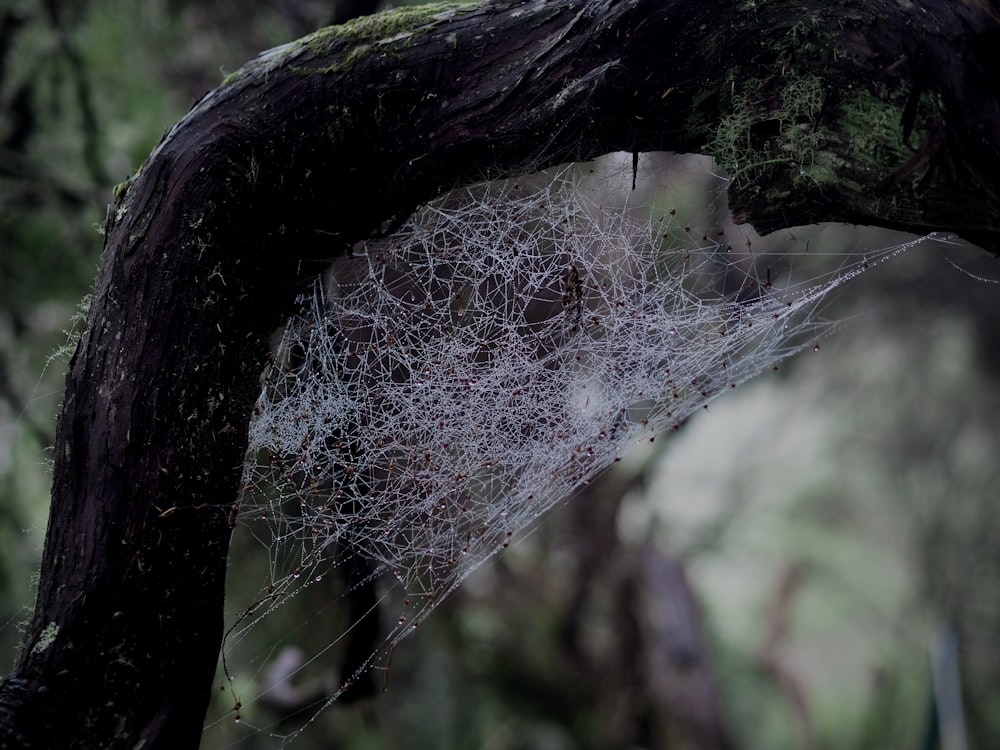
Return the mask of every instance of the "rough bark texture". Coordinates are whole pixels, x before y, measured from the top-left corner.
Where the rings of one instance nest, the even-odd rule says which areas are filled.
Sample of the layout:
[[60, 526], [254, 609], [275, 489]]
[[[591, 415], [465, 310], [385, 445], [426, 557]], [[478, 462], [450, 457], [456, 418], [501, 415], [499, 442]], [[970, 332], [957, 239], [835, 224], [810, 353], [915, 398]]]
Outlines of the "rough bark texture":
[[36, 610], [15, 669], [0, 688], [0, 748], [196, 748], [221, 637], [226, 554], [248, 423], [271, 332], [301, 286], [332, 258], [454, 184], [619, 150], [708, 151], [731, 171], [733, 211], [762, 230], [822, 220], [859, 222], [911, 229], [955, 231], [995, 252], [1000, 248], [1000, 23], [996, 4], [981, 0], [796, 0], [705, 2], [701, 0], [565, 0], [557, 2], [500, 2], [477, 8], [402, 11], [326, 30], [260, 57], [199, 102], [170, 132], [110, 209], [106, 251], [88, 323], [70, 369], [56, 447], [52, 506]]

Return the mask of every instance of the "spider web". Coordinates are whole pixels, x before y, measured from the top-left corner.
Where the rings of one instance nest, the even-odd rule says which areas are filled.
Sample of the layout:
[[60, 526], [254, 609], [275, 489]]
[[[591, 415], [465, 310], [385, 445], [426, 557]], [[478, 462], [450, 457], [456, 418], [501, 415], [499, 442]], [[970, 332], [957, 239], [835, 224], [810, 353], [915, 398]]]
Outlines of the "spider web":
[[355, 259], [339, 263], [302, 298], [300, 312], [288, 322], [255, 409], [239, 513], [268, 551], [271, 571], [258, 600], [245, 610], [227, 639], [228, 651], [268, 612], [325, 575], [351, 566], [356, 586], [378, 580], [384, 626], [383, 655], [411, 631], [482, 562], [505, 548], [551, 506], [588, 484], [637, 444], [652, 442], [722, 394], [824, 336], [832, 326], [818, 314], [823, 298], [865, 269], [917, 242], [854, 257], [837, 269], [802, 283], [756, 269], [751, 253], [734, 251], [723, 233], [694, 231], [655, 192], [627, 190], [633, 175], [627, 160], [617, 160], [620, 192], [580, 168], [565, 167], [545, 175], [463, 187], [420, 209], [391, 236], [358, 247]]

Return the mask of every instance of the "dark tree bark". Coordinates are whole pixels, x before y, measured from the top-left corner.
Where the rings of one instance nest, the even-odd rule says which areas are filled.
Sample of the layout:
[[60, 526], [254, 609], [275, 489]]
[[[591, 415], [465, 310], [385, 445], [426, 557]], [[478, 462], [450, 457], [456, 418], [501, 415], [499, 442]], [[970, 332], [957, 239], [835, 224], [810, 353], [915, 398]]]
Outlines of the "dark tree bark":
[[110, 210], [105, 255], [85, 331], [70, 367], [56, 445], [52, 505], [36, 609], [14, 671], [0, 687], [0, 748], [196, 748], [222, 634], [222, 600], [227, 548], [250, 416], [271, 332], [307, 280], [353, 243], [384, 229], [442, 190], [460, 183], [619, 150], [708, 151], [733, 174], [730, 200], [736, 216], [763, 231], [822, 219], [956, 232], [994, 252], [1000, 251], [1000, 21], [997, 3], [980, 0], [877, 1], [532, 0], [463, 8], [407, 9], [323, 31], [260, 57], [201, 100], [166, 136]]

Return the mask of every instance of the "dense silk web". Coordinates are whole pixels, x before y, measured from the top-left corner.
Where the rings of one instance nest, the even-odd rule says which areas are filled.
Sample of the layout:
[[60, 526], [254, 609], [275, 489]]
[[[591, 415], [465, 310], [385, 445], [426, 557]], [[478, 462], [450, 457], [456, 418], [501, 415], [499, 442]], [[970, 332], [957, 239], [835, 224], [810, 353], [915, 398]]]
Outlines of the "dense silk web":
[[799, 286], [755, 269], [747, 250], [735, 251], [720, 231], [701, 232], [680, 224], [673, 210], [654, 195], [642, 206], [629, 206], [630, 190], [610, 209], [607, 191], [570, 168], [541, 179], [485, 183], [459, 190], [420, 210], [390, 236], [358, 248], [355, 258], [337, 263], [288, 323], [254, 413], [240, 515], [257, 529], [271, 556], [271, 577], [248, 622], [306, 584], [354, 560], [380, 582], [388, 648], [409, 632], [481, 562], [504, 547], [552, 505], [587, 484], [636, 444], [652, 441], [725, 392], [821, 337], [828, 327], [816, 314], [822, 298], [877, 258], [853, 258], [853, 264]]

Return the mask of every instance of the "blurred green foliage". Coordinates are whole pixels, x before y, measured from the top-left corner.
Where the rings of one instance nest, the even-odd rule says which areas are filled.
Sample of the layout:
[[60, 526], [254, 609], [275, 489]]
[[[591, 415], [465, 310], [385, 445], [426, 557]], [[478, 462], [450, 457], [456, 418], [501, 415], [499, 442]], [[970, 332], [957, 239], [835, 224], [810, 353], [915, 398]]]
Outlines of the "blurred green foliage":
[[[482, 748], [492, 750], [586, 748], [922, 748], [931, 700], [927, 651], [939, 627], [951, 626], [958, 636], [971, 745], [1000, 746], [1000, 531], [994, 510], [1000, 450], [996, 287], [922, 255], [883, 271], [855, 301], [866, 316], [801, 362], [723, 399], [666, 443], [665, 454], [639, 457], [548, 518], [535, 533], [474, 576], [373, 673], [374, 699], [333, 705], [302, 732], [297, 748]], [[34, 0], [0, 8], [0, 655], [11, 660], [31, 598], [32, 572], [38, 564], [47, 506], [46, 446], [53, 435], [65, 361], [49, 361], [90, 285], [101, 250], [100, 227], [113, 185], [129, 176], [191, 103], [256, 52], [304, 34], [334, 16], [335, 4], [292, 0], [270, 3], [96, 0]], [[231, 718], [232, 696], [223, 689], [210, 713], [204, 747], [271, 748], [313, 711], [291, 717], [250, 702], [283, 648], [325, 655], [295, 680], [328, 679], [350, 622], [342, 581], [332, 577], [276, 611], [247, 637], [230, 665], [244, 706], [239, 726]], [[233, 541], [229, 612], [251, 603], [267, 573], [267, 551], [244, 532]], [[673, 638], [687, 626], [685, 646], [662, 656], [647, 611], [663, 614], [676, 603]], [[719, 693], [687, 708], [670, 700], [672, 685]], [[651, 580], [637, 573], [647, 564], [668, 577]], [[670, 600], [649, 593], [670, 578]], [[819, 234], [810, 242], [859, 242]]]

